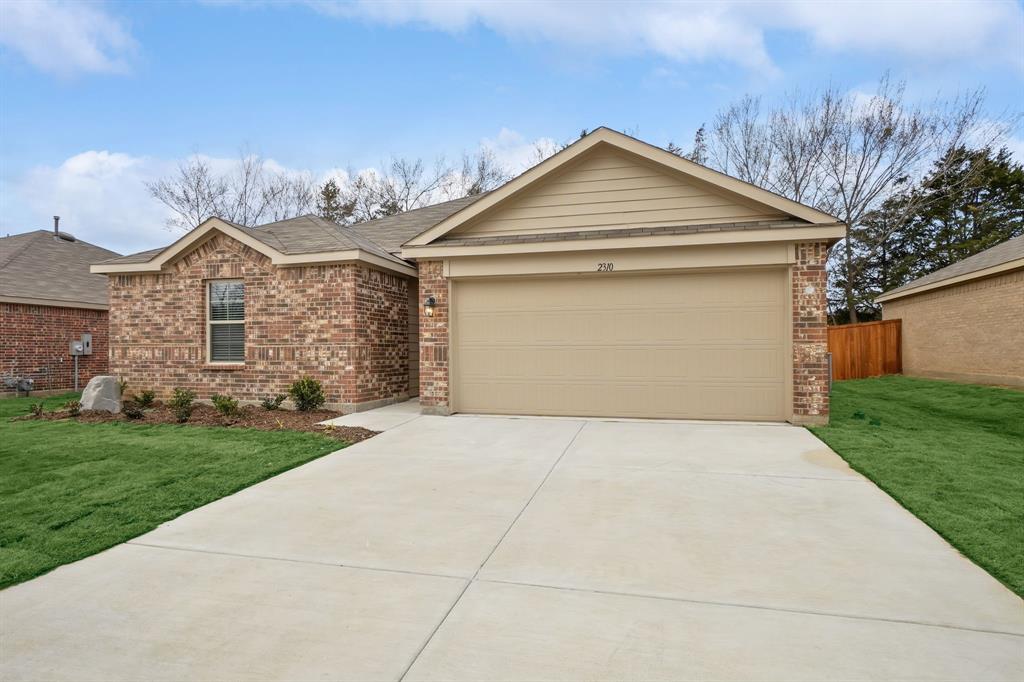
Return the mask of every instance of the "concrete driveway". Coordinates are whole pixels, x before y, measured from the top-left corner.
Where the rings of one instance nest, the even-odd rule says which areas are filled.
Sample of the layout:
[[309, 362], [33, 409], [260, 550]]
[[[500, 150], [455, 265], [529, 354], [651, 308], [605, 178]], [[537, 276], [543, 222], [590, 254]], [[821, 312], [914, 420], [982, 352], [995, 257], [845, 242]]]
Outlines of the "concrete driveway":
[[7, 680], [313, 680], [511, 680], [624, 679], [807, 680], [840, 679], [1020, 680], [1024, 675], [1024, 603], [953, 549], [804, 430], [790, 426], [411, 416], [379, 436], [201, 508], [126, 544], [0, 593], [0, 678]]

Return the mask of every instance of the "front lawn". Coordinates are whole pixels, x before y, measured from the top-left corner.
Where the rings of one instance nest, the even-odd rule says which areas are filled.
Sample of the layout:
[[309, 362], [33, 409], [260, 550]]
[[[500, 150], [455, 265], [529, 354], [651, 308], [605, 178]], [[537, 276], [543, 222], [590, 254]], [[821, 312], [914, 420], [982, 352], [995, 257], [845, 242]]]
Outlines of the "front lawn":
[[810, 430], [858, 470], [944, 537], [959, 550], [1018, 594], [1024, 597], [1024, 391], [976, 385], [892, 376], [837, 382], [833, 388], [830, 425]]
[[[303, 463], [346, 446], [343, 442], [320, 435], [295, 431], [260, 431], [255, 429], [123, 423], [80, 423], [73, 421], [11, 421], [10, 416], [27, 414], [29, 404], [40, 399], [0, 399], [0, 588], [12, 585], [138, 536], [179, 515]], [[44, 399], [47, 410], [56, 410], [76, 395], [71, 394]]]

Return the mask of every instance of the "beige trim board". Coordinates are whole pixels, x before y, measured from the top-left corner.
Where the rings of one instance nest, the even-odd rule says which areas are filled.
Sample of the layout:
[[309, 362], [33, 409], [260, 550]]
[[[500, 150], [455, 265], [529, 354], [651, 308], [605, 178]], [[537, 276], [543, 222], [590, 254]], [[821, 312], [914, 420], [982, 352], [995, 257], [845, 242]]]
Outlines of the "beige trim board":
[[398, 263], [360, 249], [299, 254], [285, 254], [263, 243], [231, 225], [217, 218], [211, 218], [145, 263], [120, 264], [116, 263], [91, 265], [90, 271], [95, 274], [154, 273], [160, 272], [177, 257], [197, 247], [212, 237], [214, 232], [220, 232], [270, 258], [272, 264], [283, 267], [359, 261], [412, 277], [416, 277], [416, 267]]
[[874, 299], [876, 303], [882, 303], [914, 295], [921, 293], [999, 274], [1024, 267], [1024, 257], [1004, 263], [950, 278], [941, 280], [902, 291], [894, 291], [881, 294]]
[[407, 242], [406, 247], [424, 246], [488, 211], [508, 199], [520, 193], [540, 180], [601, 144], [624, 151], [695, 180], [705, 183], [727, 194], [815, 224], [825, 224], [838, 222], [835, 217], [675, 155], [662, 149], [602, 126], [561, 151]]
[[[741, 244], [733, 246], [716, 245], [574, 252], [560, 252], [455, 258], [444, 260], [445, 276], [451, 278], [570, 274], [608, 273], [611, 277], [617, 273], [766, 266], [786, 266], [794, 261], [793, 249], [786, 243], [769, 242], [757, 244]], [[612, 271], [600, 271], [599, 267], [611, 264]]]
[[0, 296], [0, 303], [5, 303], [51, 307], [72, 308], [99, 310], [108, 310], [109, 306], [105, 304], [99, 304], [51, 299], [4, 296]]
[[445, 246], [438, 244], [416, 247], [403, 247], [402, 257], [410, 260], [432, 258], [556, 252], [585, 251], [721, 244], [738, 244], [760, 242], [797, 242], [841, 239], [845, 234], [845, 227], [841, 225], [832, 225], [776, 229], [720, 231], [672, 235], [637, 236], [579, 240], [533, 242], [480, 246]]

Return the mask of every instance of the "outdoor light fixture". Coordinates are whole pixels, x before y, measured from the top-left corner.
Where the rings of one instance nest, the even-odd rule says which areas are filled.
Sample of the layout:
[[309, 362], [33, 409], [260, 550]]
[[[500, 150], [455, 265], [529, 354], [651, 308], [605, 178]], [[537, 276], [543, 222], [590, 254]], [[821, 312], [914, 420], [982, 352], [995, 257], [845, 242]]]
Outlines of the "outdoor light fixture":
[[428, 317], [433, 316], [433, 310], [437, 303], [435, 297], [429, 295], [424, 302], [424, 315]]

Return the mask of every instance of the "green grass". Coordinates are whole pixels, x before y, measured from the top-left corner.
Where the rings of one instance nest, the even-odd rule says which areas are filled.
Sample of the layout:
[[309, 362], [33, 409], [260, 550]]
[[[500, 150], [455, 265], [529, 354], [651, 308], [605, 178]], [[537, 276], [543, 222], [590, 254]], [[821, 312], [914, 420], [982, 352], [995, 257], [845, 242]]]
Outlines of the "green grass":
[[[8, 417], [27, 413], [29, 403], [39, 399], [0, 399], [0, 588], [12, 585], [138, 536], [179, 515], [344, 446], [338, 442], [312, 433], [118, 423], [82, 424], [71, 421], [10, 421]], [[77, 396], [71, 394], [44, 399], [48, 411]]]
[[830, 426], [810, 429], [842, 457], [960, 550], [1019, 595], [1024, 597], [1024, 392], [1018, 390], [893, 376], [838, 382], [833, 389]]

